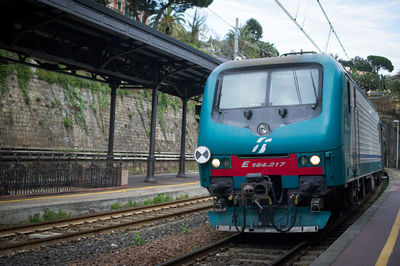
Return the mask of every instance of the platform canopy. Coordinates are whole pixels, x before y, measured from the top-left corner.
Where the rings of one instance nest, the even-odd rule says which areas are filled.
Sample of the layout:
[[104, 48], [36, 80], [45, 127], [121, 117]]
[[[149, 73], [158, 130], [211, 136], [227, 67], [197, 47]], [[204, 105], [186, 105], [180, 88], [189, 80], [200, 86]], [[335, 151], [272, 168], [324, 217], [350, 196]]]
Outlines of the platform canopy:
[[[134, 20], [89, 0], [0, 0], [0, 18], [2, 31], [0, 35], [0, 49], [11, 51], [19, 54], [19, 59], [11, 58], [1, 54], [0, 62], [10, 62], [29, 63], [28, 58], [33, 58], [40, 67], [50, 70], [80, 76], [83, 71], [90, 74], [91, 79], [121, 85], [126, 88], [151, 88], [159, 84], [158, 90], [175, 96], [188, 98], [202, 94], [206, 78], [221, 61]], [[181, 86], [185, 84], [190, 86]]]

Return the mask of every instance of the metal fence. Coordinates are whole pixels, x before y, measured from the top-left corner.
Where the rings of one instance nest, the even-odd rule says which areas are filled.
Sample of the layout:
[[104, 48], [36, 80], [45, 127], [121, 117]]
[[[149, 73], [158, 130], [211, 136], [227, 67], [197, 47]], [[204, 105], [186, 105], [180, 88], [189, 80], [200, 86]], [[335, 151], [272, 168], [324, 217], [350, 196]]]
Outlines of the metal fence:
[[56, 192], [66, 192], [92, 188], [96, 188], [118, 186], [121, 184], [121, 175], [122, 167], [106, 167], [96, 166], [93, 162], [89, 165], [81, 165], [76, 161], [47, 161], [37, 160], [29, 162], [0, 163], [0, 195], [33, 195]]

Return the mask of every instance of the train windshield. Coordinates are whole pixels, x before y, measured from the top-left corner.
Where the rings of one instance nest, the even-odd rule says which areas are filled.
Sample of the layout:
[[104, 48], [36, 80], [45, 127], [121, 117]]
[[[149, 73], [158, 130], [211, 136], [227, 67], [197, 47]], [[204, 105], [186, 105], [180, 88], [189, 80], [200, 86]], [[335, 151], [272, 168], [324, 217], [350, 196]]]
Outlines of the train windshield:
[[281, 106], [303, 105], [316, 104], [318, 97], [320, 80], [320, 69], [316, 66], [308, 66], [306, 67], [297, 67], [276, 69], [264, 70], [258, 70], [229, 73], [224, 74], [220, 80], [220, 86], [219, 103], [217, 106], [221, 109], [229, 109], [258, 107]]

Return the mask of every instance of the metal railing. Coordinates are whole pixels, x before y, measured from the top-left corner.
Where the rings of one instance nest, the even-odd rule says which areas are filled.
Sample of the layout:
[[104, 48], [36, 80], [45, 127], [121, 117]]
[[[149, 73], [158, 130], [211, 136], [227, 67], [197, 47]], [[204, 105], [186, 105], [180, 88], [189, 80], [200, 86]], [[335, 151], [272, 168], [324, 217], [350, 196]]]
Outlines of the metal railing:
[[90, 166], [79, 165], [77, 161], [50, 161], [38, 160], [30, 163], [17, 161], [13, 163], [0, 163], [0, 196], [9, 195], [33, 195], [57, 192], [68, 192], [91, 188], [96, 188], [117, 186], [121, 185], [121, 176], [122, 166], [109, 168], [96, 166], [93, 162]]
[[[72, 158], [78, 160], [106, 160], [107, 151], [88, 150], [86, 151], [60, 151], [48, 149], [30, 148], [8, 148], [2, 147], [0, 150], [0, 160], [4, 161], [9, 160], [14, 161], [18, 158], [21, 160], [34, 160], [38, 158], [42, 160], [57, 160], [64, 161], [69, 160]], [[142, 151], [129, 152], [127, 151], [114, 151], [114, 160], [131, 161], [135, 160], [140, 161], [146, 161], [150, 153]], [[155, 155], [157, 161], [178, 161], [180, 157], [180, 153], [168, 152], [156, 152]], [[194, 157], [192, 153], [187, 153], [184, 158], [188, 161], [194, 161]]]

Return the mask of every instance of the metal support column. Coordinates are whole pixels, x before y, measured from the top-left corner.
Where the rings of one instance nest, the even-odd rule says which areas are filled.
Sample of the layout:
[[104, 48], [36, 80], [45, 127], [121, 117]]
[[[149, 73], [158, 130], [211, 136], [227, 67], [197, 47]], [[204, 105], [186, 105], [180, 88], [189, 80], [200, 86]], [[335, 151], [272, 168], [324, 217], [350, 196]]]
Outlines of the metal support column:
[[182, 113], [181, 135], [181, 145], [180, 150], [179, 167], [179, 171], [177, 175], [177, 177], [186, 177], [185, 174], [185, 154], [186, 132], [187, 112], [187, 106], [188, 98], [186, 97], [187, 93], [186, 89], [185, 91], [185, 96], [181, 98], [182, 102], [183, 102]]
[[115, 120], [116, 97], [116, 90], [118, 86], [117, 84], [113, 83], [114, 84], [110, 84], [111, 92], [111, 103], [110, 110], [109, 131], [109, 138], [108, 143], [107, 160], [106, 167], [109, 168], [113, 167], [113, 162], [114, 158], [113, 154], [114, 140]]
[[151, 126], [150, 142], [149, 151], [149, 156], [147, 160], [147, 175], [144, 181], [145, 182], [151, 182], [155, 183], [156, 181], [154, 177], [155, 159], [155, 145], [156, 123], [157, 114], [158, 98], [158, 93], [159, 85], [157, 85], [153, 88], [152, 101], [152, 105]]

